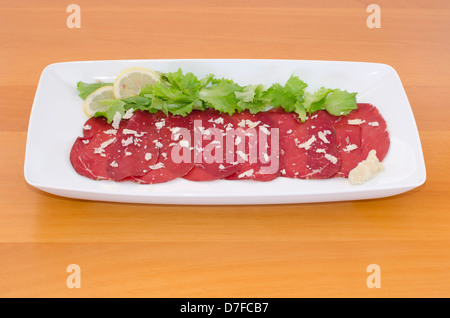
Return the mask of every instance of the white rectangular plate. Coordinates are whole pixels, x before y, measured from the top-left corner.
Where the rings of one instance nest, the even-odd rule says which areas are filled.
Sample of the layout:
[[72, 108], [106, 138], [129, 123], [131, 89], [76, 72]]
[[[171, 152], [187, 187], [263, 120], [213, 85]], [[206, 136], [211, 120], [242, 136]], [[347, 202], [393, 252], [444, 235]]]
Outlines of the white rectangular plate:
[[[425, 183], [426, 173], [421, 145], [413, 113], [399, 77], [393, 68], [384, 64], [349, 62], [285, 60], [191, 59], [187, 60], [130, 60], [73, 62], [52, 64], [45, 68], [41, 76], [30, 117], [25, 162], [25, 178], [29, 184], [44, 191], [62, 196], [82, 199], [125, 202], [169, 204], [269, 204], [335, 201], [369, 199], [390, 196], [405, 192]], [[162, 72], [175, 71], [180, 68], [185, 72], [191, 72], [200, 77], [211, 73], [218, 77], [231, 78], [241, 85], [262, 83], [268, 86], [275, 82], [284, 84], [291, 74], [297, 75], [309, 85], [307, 91], [313, 92], [322, 86], [358, 92], [357, 101], [375, 104], [386, 120], [391, 140], [390, 149], [384, 161], [385, 169], [375, 178], [363, 185], [351, 185], [347, 179], [339, 178], [324, 180], [307, 180], [279, 178], [269, 182], [260, 182], [247, 180], [235, 181], [220, 180], [209, 182], [195, 182], [179, 179], [162, 184], [141, 185], [128, 182], [96, 181], [77, 175], [69, 160], [70, 150], [77, 136], [81, 135], [84, 122], [88, 119], [83, 110], [83, 102], [78, 95], [76, 85], [77, 81], [92, 82], [96, 80], [111, 81], [124, 70], [131, 67], [142, 67]]]

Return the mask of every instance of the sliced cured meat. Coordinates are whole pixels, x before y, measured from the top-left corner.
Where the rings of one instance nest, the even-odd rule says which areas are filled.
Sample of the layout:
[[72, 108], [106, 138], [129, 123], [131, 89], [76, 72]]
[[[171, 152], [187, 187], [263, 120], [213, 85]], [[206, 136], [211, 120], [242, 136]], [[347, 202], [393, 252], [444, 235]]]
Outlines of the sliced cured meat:
[[283, 164], [283, 168], [281, 171], [281, 176], [292, 178], [304, 178], [309, 172], [306, 166], [307, 158], [306, 149], [297, 147], [298, 140], [307, 136], [307, 126], [299, 120], [297, 115], [293, 113], [288, 113], [280, 108], [274, 108], [268, 111], [268, 112], [273, 119], [278, 125], [279, 129], [281, 154]]
[[361, 127], [353, 125], [348, 125], [347, 120], [341, 120], [334, 123], [334, 126], [336, 134], [336, 139], [338, 144], [338, 148], [340, 155], [342, 161], [340, 170], [337, 172], [336, 176], [343, 177], [348, 177], [349, 172], [356, 167], [358, 163], [364, 159], [362, 154], [361, 141]]
[[390, 145], [390, 141], [386, 123], [376, 107], [370, 104], [364, 103], [359, 103], [358, 108], [346, 116], [341, 118], [341, 120], [347, 120], [347, 124], [359, 126], [361, 127], [361, 138], [362, 154], [364, 158], [367, 158], [369, 151], [373, 149], [376, 150], [377, 158], [381, 161], [384, 159], [388, 151]]
[[132, 177], [131, 180], [139, 183], [152, 184], [166, 182], [185, 175], [194, 167], [193, 152], [191, 145], [192, 141], [192, 137], [193, 125], [190, 117], [170, 116], [162, 119], [164, 124], [159, 130], [160, 154], [158, 160], [145, 175], [138, 177]]
[[332, 117], [323, 111], [317, 112], [303, 124], [296, 118], [294, 114], [284, 114], [279, 110], [277, 111], [272, 111], [272, 116], [277, 120], [280, 127], [284, 127], [281, 131], [281, 145], [284, 168], [281, 175], [289, 178], [316, 179], [323, 179], [332, 177], [339, 171], [341, 163], [339, 152], [337, 148], [336, 138], [333, 124]]
[[308, 135], [308, 140], [303, 144], [307, 150], [307, 167], [310, 171], [305, 177], [308, 179], [312, 178], [317, 179], [325, 179], [333, 177], [340, 169], [341, 165], [341, 159], [337, 145], [335, 132], [333, 124], [333, 120], [331, 115], [324, 111], [318, 111], [306, 122]]
[[349, 172], [356, 167], [359, 162], [367, 158], [369, 151], [373, 149], [376, 150], [376, 156], [381, 161], [385, 158], [390, 145], [390, 141], [385, 120], [374, 106], [370, 104], [360, 103], [357, 109], [346, 116], [336, 117], [334, 124], [336, 131], [340, 151], [343, 162], [340, 170], [337, 175], [343, 177], [347, 177]]
[[193, 181], [210, 181], [224, 178], [234, 173], [241, 167], [232, 160], [227, 159], [227, 153], [226, 140], [227, 130], [235, 129], [236, 123], [235, 118], [226, 114], [222, 114], [212, 109], [208, 109], [204, 111], [195, 111], [190, 114], [191, 119], [193, 120], [194, 126], [193, 146], [194, 150], [194, 167], [183, 178]]
[[117, 142], [111, 146], [110, 153], [106, 166], [107, 173], [112, 180], [119, 181], [132, 176], [142, 176], [148, 172], [152, 166], [154, 166], [158, 159], [160, 142], [159, 139], [158, 124], [163, 126], [164, 120], [160, 116], [146, 112], [137, 110], [127, 122], [116, 136]]
[[[281, 109], [274, 109], [256, 114], [252, 114], [247, 111], [231, 116], [210, 109], [203, 111], [194, 111], [188, 117], [172, 116], [168, 117], [162, 113], [154, 114], [137, 110], [131, 119], [121, 121], [118, 129], [107, 123], [105, 118], [91, 118], [85, 124], [82, 137], [77, 138], [70, 153], [70, 160], [74, 168], [79, 174], [95, 180], [112, 180], [119, 181], [130, 180], [141, 183], [161, 183], [180, 177], [195, 181], [209, 181], [219, 179], [237, 180], [248, 179], [260, 181], [269, 181], [280, 175], [291, 178], [303, 178], [327, 179], [334, 176], [347, 177], [350, 171], [366, 158], [372, 148], [381, 162], [387, 154], [390, 144], [386, 123], [376, 108], [370, 104], [358, 104], [358, 108], [346, 116], [333, 116], [324, 111], [317, 112], [302, 124], [295, 113], [287, 113]], [[273, 139], [276, 131], [279, 138]]]
[[106, 180], [111, 179], [107, 171], [107, 163], [114, 145], [117, 141], [116, 135], [121, 132], [123, 125], [121, 124], [118, 130], [114, 129], [111, 124], [108, 124], [105, 118], [101, 117], [97, 118], [93, 117], [86, 122], [83, 128], [83, 137], [78, 137], [75, 142], [71, 150], [70, 156], [70, 160], [74, 168], [79, 174], [95, 180]]
[[258, 181], [269, 181], [274, 179], [279, 176], [283, 165], [280, 153], [279, 138], [279, 130], [277, 124], [268, 113], [262, 112], [255, 114], [251, 114], [248, 110], [239, 114], [233, 115], [238, 121], [236, 132], [235, 147], [236, 145], [235, 160], [242, 163], [240, 170], [225, 178], [229, 180], [244, 180], [248, 179]]

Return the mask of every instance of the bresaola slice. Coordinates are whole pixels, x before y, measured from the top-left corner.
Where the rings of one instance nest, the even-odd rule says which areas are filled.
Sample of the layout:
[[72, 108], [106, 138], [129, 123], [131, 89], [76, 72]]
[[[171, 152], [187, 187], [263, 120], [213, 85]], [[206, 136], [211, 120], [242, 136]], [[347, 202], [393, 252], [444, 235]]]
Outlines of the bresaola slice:
[[189, 117], [174, 116], [162, 117], [159, 122], [165, 124], [160, 126], [159, 133], [159, 157], [157, 161], [144, 176], [130, 178], [136, 182], [146, 184], [152, 184], [166, 182], [186, 175], [194, 166], [191, 135], [193, 130], [192, 121]]
[[283, 166], [280, 154], [278, 126], [271, 116], [265, 112], [261, 112], [256, 114], [252, 114], [247, 111], [232, 116], [238, 120], [234, 145], [236, 146], [235, 153], [235, 160], [241, 164], [240, 168], [237, 172], [225, 178], [228, 180], [244, 180], [269, 181], [278, 177]]
[[307, 152], [307, 157], [306, 166], [309, 171], [305, 176], [306, 179], [327, 179], [332, 177], [340, 170], [341, 164], [341, 160], [338, 148], [337, 149], [336, 136], [331, 115], [324, 111], [318, 111], [306, 121], [307, 131], [308, 136], [306, 140], [299, 141], [297, 145], [299, 148], [304, 147]]
[[232, 116], [226, 114], [222, 114], [212, 109], [208, 109], [204, 111], [195, 111], [189, 114], [194, 124], [193, 139], [195, 140], [192, 145], [194, 150], [195, 164], [191, 171], [184, 176], [185, 179], [193, 181], [210, 181], [224, 178], [238, 171], [241, 167], [235, 162], [227, 159], [226, 135], [228, 130], [236, 128], [236, 119]]
[[[358, 104], [358, 108], [345, 117], [349, 125], [361, 126], [361, 136], [362, 154], [364, 159], [367, 158], [369, 151], [373, 149], [376, 150], [376, 155], [380, 162], [384, 159], [388, 151], [390, 144], [390, 140], [386, 123], [376, 107], [370, 104], [362, 103]], [[340, 120], [344, 120], [343, 116]]]
[[385, 158], [390, 145], [390, 140], [385, 120], [374, 106], [370, 104], [359, 103], [357, 109], [345, 116], [335, 117], [334, 125], [336, 130], [337, 137], [339, 145], [339, 149], [343, 162], [340, 170], [337, 175], [344, 177], [348, 177], [349, 172], [358, 165], [358, 163], [367, 158], [369, 151], [375, 149], [377, 158], [381, 161]]
[[105, 118], [101, 117], [97, 118], [93, 117], [86, 122], [83, 128], [83, 137], [78, 137], [75, 142], [71, 150], [70, 156], [70, 160], [76, 172], [91, 179], [98, 180], [110, 180], [111, 178], [108, 172], [108, 162], [115, 143], [118, 141], [116, 135], [121, 132], [123, 125], [126, 121], [122, 122], [118, 130], [114, 129], [111, 124], [108, 124]]
[[337, 172], [336, 176], [343, 177], [348, 177], [349, 172], [353, 169], [364, 159], [362, 154], [361, 141], [361, 127], [353, 125], [348, 125], [347, 121], [343, 120], [334, 123], [334, 126], [336, 134], [336, 138], [340, 155], [342, 161], [340, 170]]
[[311, 179], [324, 179], [332, 177], [339, 171], [341, 163], [339, 152], [337, 146], [332, 117], [323, 111], [317, 112], [304, 123], [302, 123], [291, 113], [286, 113], [282, 110], [274, 110], [270, 112], [272, 117], [277, 121], [280, 128], [280, 141], [284, 167], [282, 171], [282, 176], [290, 178]]
[[159, 139], [158, 124], [163, 125], [164, 121], [154, 114], [137, 110], [127, 122], [116, 136], [117, 140], [111, 147], [106, 169], [108, 174], [112, 180], [119, 181], [132, 176], [142, 176], [148, 172], [153, 165], [157, 162], [159, 154]]
[[281, 154], [283, 162], [283, 166], [281, 172], [281, 176], [292, 178], [304, 178], [309, 172], [306, 166], [307, 158], [307, 153], [305, 149], [298, 147], [299, 140], [301, 140], [307, 136], [307, 126], [301, 122], [296, 114], [286, 112], [280, 108], [275, 108], [268, 111], [269, 114], [278, 125], [279, 130]]

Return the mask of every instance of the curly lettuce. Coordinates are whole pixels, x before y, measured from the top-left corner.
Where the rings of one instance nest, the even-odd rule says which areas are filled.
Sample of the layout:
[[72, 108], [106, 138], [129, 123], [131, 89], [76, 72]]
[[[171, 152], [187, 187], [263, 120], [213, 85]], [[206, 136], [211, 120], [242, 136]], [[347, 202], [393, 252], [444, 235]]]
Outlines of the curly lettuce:
[[[167, 114], [186, 116], [194, 110], [203, 110], [207, 108], [212, 108], [220, 112], [232, 115], [237, 112], [248, 111], [254, 114], [266, 110], [271, 107], [282, 108], [287, 112], [295, 112], [302, 121], [306, 121], [308, 115], [320, 110], [324, 110], [333, 115], [338, 116], [345, 115], [357, 108], [356, 99], [356, 93], [351, 93], [344, 90], [327, 88], [323, 87], [313, 93], [306, 92], [307, 84], [297, 76], [291, 75], [284, 85], [275, 83], [268, 88], [261, 84], [242, 86], [229, 79], [222, 78], [218, 79], [211, 74], [199, 79], [192, 72], [184, 73], [179, 69], [175, 72], [161, 73], [161, 80], [153, 85], [147, 85], [137, 96], [133, 96], [120, 100], [112, 100], [102, 101], [105, 105], [109, 106], [107, 110], [95, 114], [95, 116], [105, 116], [110, 123], [118, 111], [122, 115], [129, 109], [147, 111], [154, 113], [161, 111]], [[113, 84], [107, 83], [88, 83], [78, 82], [77, 86], [80, 97], [84, 99], [92, 92], [100, 87]]]

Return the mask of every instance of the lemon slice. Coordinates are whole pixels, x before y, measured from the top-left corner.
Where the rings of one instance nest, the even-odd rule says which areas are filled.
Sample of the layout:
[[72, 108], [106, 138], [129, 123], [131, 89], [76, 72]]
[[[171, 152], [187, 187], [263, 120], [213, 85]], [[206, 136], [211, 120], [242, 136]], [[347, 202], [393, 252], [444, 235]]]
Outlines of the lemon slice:
[[150, 70], [142, 68], [131, 68], [121, 73], [117, 78], [114, 83], [114, 95], [116, 99], [121, 99], [126, 98], [132, 96], [139, 95], [142, 89], [146, 87], [148, 84], [152, 85], [156, 82], [160, 80], [160, 77], [154, 72]]
[[98, 102], [102, 100], [114, 99], [113, 86], [104, 86], [97, 89], [87, 96], [84, 103], [84, 110], [87, 115], [91, 117], [94, 116], [97, 111], [104, 111], [109, 107], [105, 105]]

